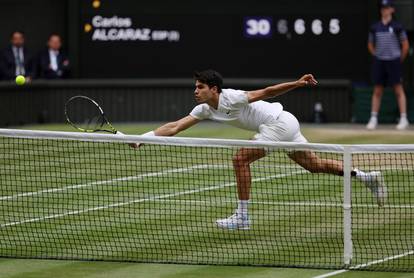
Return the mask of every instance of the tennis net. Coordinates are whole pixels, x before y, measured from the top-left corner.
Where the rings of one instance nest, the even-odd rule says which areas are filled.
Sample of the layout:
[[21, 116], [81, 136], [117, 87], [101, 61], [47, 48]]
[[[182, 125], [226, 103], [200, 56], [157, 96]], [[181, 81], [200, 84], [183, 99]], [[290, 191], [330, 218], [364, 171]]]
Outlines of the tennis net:
[[[278, 143], [170, 137], [150, 137], [0, 129], [0, 170], [0, 257], [68, 259], [230, 265], [250, 265], [398, 271], [414, 271], [414, 145], [335, 145]], [[216, 221], [231, 216], [238, 204], [237, 183], [234, 167], [241, 149], [265, 149], [268, 155], [250, 165], [252, 186], [248, 211], [249, 222], [245, 229], [229, 229], [218, 225]], [[308, 152], [328, 161], [339, 161], [343, 164], [344, 176], [309, 172], [288, 157], [303, 152]], [[387, 194], [382, 207], [378, 207], [378, 195], [373, 194], [365, 182], [350, 176], [354, 166], [367, 172], [379, 170], [386, 185]], [[136, 151], [125, 143], [136, 141], [146, 143]]]

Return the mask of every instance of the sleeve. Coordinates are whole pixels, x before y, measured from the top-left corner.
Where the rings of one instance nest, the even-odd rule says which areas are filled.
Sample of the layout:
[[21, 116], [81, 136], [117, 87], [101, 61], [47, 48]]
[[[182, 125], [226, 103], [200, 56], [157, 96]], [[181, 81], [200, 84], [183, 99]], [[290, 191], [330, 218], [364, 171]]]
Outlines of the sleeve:
[[230, 109], [233, 108], [240, 108], [246, 105], [248, 105], [248, 99], [247, 92], [242, 90], [229, 90], [224, 94], [223, 105]]
[[375, 43], [375, 25], [372, 25], [370, 28], [368, 35], [368, 42], [371, 43]]
[[209, 119], [209, 113], [208, 109], [204, 104], [200, 104], [193, 108], [189, 115], [199, 120]]
[[405, 29], [401, 26], [401, 28], [399, 34], [399, 38], [400, 42], [402, 42], [408, 39], [408, 37]]

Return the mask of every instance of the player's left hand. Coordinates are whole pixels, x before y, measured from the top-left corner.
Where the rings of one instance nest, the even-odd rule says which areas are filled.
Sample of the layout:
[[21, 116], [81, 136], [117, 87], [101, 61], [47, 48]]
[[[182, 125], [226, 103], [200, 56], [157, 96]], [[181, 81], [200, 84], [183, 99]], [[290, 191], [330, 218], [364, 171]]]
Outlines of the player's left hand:
[[314, 86], [318, 84], [318, 82], [314, 77], [312, 74], [305, 74], [297, 81], [300, 86]]

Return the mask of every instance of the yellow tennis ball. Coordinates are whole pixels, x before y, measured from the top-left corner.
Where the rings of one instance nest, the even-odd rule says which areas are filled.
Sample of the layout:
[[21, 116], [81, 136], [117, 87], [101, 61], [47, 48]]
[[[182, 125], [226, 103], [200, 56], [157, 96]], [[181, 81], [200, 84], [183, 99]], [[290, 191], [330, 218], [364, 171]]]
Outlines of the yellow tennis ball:
[[15, 81], [17, 85], [21, 85], [25, 84], [25, 80], [26, 81], [24, 76], [20, 75], [18, 75], [15, 80]]

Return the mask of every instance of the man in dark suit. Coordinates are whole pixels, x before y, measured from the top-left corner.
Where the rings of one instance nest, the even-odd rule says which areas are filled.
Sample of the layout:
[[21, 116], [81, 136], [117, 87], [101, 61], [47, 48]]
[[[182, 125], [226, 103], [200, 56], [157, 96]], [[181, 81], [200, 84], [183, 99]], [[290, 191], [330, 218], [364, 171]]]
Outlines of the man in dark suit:
[[33, 72], [34, 68], [33, 64], [33, 60], [27, 49], [24, 44], [25, 42], [24, 33], [20, 31], [14, 31], [10, 37], [10, 46], [9, 46], [0, 52], [0, 78], [7, 80], [13, 80], [17, 75], [21, 75], [26, 76], [26, 80], [30, 81], [34, 74]]
[[39, 77], [47, 79], [54, 79], [67, 78], [69, 75], [69, 60], [67, 56], [61, 50], [62, 43], [61, 38], [58, 34], [50, 34], [47, 44], [47, 48], [40, 52], [39, 57]]

